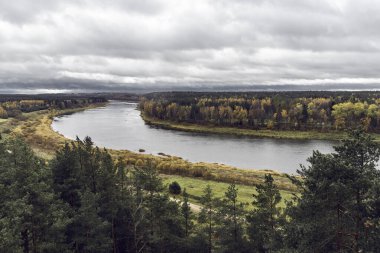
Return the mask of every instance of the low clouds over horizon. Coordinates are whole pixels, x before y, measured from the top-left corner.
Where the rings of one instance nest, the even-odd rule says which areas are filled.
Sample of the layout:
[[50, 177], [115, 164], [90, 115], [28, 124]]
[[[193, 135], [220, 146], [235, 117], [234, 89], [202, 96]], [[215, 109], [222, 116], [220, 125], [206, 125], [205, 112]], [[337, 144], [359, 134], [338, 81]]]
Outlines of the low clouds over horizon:
[[329, 1], [293, 0], [194, 0], [190, 1], [162, 0], [116, 0], [112, 1], [84, 0], [53, 1], [49, 0], [15, 0], [0, 2], [0, 89], [57, 89], [68, 90], [89, 89], [96, 90], [119, 89], [132, 86], [166, 86], [230, 85], [291, 84], [380, 84], [380, 15], [380, 1], [358, 1], [341, 0]]

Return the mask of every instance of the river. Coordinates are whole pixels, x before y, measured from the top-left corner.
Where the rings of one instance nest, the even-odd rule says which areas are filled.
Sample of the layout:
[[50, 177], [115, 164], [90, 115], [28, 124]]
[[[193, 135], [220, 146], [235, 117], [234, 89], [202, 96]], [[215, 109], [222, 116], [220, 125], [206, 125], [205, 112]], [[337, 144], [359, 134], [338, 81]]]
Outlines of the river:
[[160, 152], [181, 157], [192, 162], [207, 162], [224, 164], [246, 169], [270, 169], [288, 173], [295, 173], [301, 163], [307, 165], [306, 159], [311, 155], [313, 150], [318, 150], [324, 153], [333, 152], [333, 142], [318, 140], [297, 140], [230, 136], [211, 134], [203, 134], [161, 129], [146, 125], [140, 116], [140, 112], [136, 108], [138, 104], [119, 101], [112, 101], [104, 107], [87, 110], [73, 114], [61, 116], [54, 119], [52, 128], [66, 137], [72, 139], [90, 136], [97, 146], [115, 149], [125, 149], [137, 152], [142, 148], [147, 153], [156, 154]]

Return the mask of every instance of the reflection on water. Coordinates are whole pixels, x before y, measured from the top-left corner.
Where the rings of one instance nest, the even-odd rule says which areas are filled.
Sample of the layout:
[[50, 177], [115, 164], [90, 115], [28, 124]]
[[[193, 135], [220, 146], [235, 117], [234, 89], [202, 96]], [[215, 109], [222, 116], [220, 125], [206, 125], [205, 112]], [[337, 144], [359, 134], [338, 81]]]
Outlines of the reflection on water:
[[160, 129], [146, 125], [140, 116], [140, 112], [135, 108], [137, 104], [117, 101], [111, 101], [106, 107], [88, 110], [70, 115], [63, 116], [55, 119], [52, 128], [70, 139], [74, 139], [78, 136], [82, 138], [89, 135], [98, 146], [115, 149], [126, 149], [138, 152], [140, 148], [145, 149], [147, 153], [156, 154], [160, 152], [181, 157], [190, 161], [198, 162], [199, 161], [220, 163], [248, 169], [272, 169], [293, 174], [299, 167], [299, 163], [306, 164], [306, 158], [312, 154], [312, 150], [319, 150], [323, 153], [332, 152], [332, 142], [316, 140], [295, 140], [225, 136], [210, 134], [202, 134]]

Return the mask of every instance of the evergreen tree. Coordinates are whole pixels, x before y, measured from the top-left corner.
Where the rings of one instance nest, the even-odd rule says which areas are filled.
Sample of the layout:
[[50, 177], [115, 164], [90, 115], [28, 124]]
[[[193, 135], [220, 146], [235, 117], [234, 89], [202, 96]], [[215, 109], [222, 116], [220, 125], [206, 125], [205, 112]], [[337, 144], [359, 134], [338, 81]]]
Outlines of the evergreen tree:
[[293, 179], [300, 187], [301, 195], [297, 202], [289, 206], [287, 211], [292, 221], [287, 225], [287, 241], [289, 246], [300, 251], [329, 252], [358, 252], [362, 251], [369, 252], [376, 250], [372, 244], [368, 243], [369, 240], [373, 242], [379, 239], [379, 235], [375, 231], [379, 228], [376, 224], [376, 200], [373, 195], [377, 192], [376, 187], [379, 177], [379, 173], [376, 169], [376, 165], [379, 155], [379, 147], [370, 137], [361, 130], [355, 130], [350, 135], [349, 139], [344, 140], [341, 146], [335, 147], [336, 153], [326, 155], [316, 151], [308, 160], [311, 164], [308, 168], [304, 167], [299, 172], [303, 180]]
[[184, 226], [182, 226], [181, 217], [179, 206], [176, 201], [171, 201], [168, 195], [163, 193], [164, 187], [155, 167], [150, 161], [146, 164], [135, 168], [132, 173], [133, 181], [133, 185], [131, 195], [133, 197], [132, 216], [134, 229], [135, 247], [137, 251], [170, 252], [179, 252], [185, 245], [180, 244], [185, 236]]
[[192, 213], [191, 208], [189, 202], [189, 197], [186, 191], [186, 187], [183, 191], [183, 201], [181, 207], [181, 212], [183, 216], [184, 220], [185, 230], [185, 236], [188, 237], [192, 226], [191, 217], [192, 219]]
[[82, 186], [80, 182], [82, 177], [81, 172], [79, 160], [76, 152], [75, 151], [75, 146], [66, 143], [64, 147], [56, 152], [56, 157], [52, 163], [53, 187], [55, 191], [63, 201], [69, 204], [73, 208], [80, 208], [80, 193]]
[[252, 203], [254, 210], [247, 216], [248, 228], [248, 235], [250, 239], [250, 242], [253, 252], [274, 252], [281, 247], [281, 211], [278, 205], [281, 200], [281, 196], [272, 176], [268, 173], [265, 177], [264, 184], [256, 186], [257, 194], [252, 195], [254, 199]]
[[367, 219], [364, 222], [364, 243], [366, 246], [366, 250], [376, 252], [376, 249], [380, 249], [380, 237], [379, 239], [380, 231], [380, 179], [378, 178], [375, 182], [369, 193], [369, 200], [368, 202], [369, 210]]
[[368, 232], [365, 226], [365, 222], [369, 219], [369, 214], [372, 208], [367, 204], [372, 198], [372, 188], [376, 186], [376, 184], [380, 178], [380, 173], [376, 168], [377, 163], [380, 155], [380, 145], [374, 142], [373, 138], [362, 129], [352, 130], [348, 139], [343, 140], [342, 145], [335, 147], [336, 154], [335, 157], [343, 162], [353, 179], [348, 185], [352, 190], [352, 199], [351, 216], [355, 221], [355, 228], [353, 232], [353, 245], [354, 251], [358, 252], [361, 250], [366, 249], [366, 239], [365, 237]]
[[99, 213], [98, 200], [99, 196], [91, 191], [87, 190], [81, 195], [81, 205], [67, 228], [67, 232], [71, 245], [75, 252], [112, 252], [112, 243], [109, 232], [111, 224], [100, 217]]
[[199, 223], [202, 224], [201, 231], [201, 232], [205, 232], [206, 239], [207, 243], [207, 252], [212, 252], [213, 248], [213, 238], [215, 231], [214, 224], [215, 226], [215, 212], [214, 208], [215, 208], [214, 202], [215, 202], [213, 195], [212, 189], [211, 189], [210, 185], [207, 185], [201, 198], [201, 202], [202, 206], [201, 212], [199, 214]]
[[65, 252], [67, 248], [64, 243], [64, 228], [67, 222], [67, 218], [64, 204], [55, 199], [51, 186], [51, 178], [44, 161], [36, 157], [30, 148], [19, 138], [11, 139], [5, 144], [0, 144], [0, 223], [0, 252]]
[[237, 198], [238, 196], [238, 190], [234, 184], [230, 184], [225, 194], [225, 196], [219, 203], [216, 214], [218, 223], [217, 230], [219, 248], [218, 251], [221, 252], [248, 252], [248, 249], [246, 247], [246, 242], [244, 238], [244, 229], [243, 224], [244, 220], [243, 218], [245, 213], [243, 204], [238, 202]]
[[[100, 248], [102, 252], [107, 249], [115, 251], [118, 247], [116, 231], [116, 217], [119, 207], [115, 173], [115, 168], [111, 157], [106, 150], [102, 150], [93, 147], [92, 139], [88, 137], [82, 142], [79, 138], [74, 142], [65, 145], [65, 147], [58, 151], [55, 159], [52, 164], [52, 168], [54, 183], [54, 190], [59, 197], [70, 206], [70, 213], [71, 222], [66, 226], [67, 242], [74, 251], [79, 252], [94, 252], [94, 248]], [[110, 245], [109, 241], [112, 241], [112, 248]]]

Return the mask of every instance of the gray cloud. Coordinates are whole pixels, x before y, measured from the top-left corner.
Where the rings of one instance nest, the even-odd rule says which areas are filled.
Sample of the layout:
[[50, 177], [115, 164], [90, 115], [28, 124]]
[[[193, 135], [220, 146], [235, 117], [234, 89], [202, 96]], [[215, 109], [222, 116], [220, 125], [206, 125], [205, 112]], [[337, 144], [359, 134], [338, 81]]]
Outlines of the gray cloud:
[[197, 0], [187, 1], [165, 0], [116, 0], [112, 1], [90, 0], [51, 1], [47, 0], [0, 1], [0, 90], [19, 89], [41, 89], [96, 90], [151, 86], [197, 86], [203, 84], [214, 85], [287, 84], [365, 83], [380, 84], [380, 34], [378, 30], [380, 23], [380, 3], [368, 0], [359, 1], [347, 0], [326, 1], [296, 0]]

